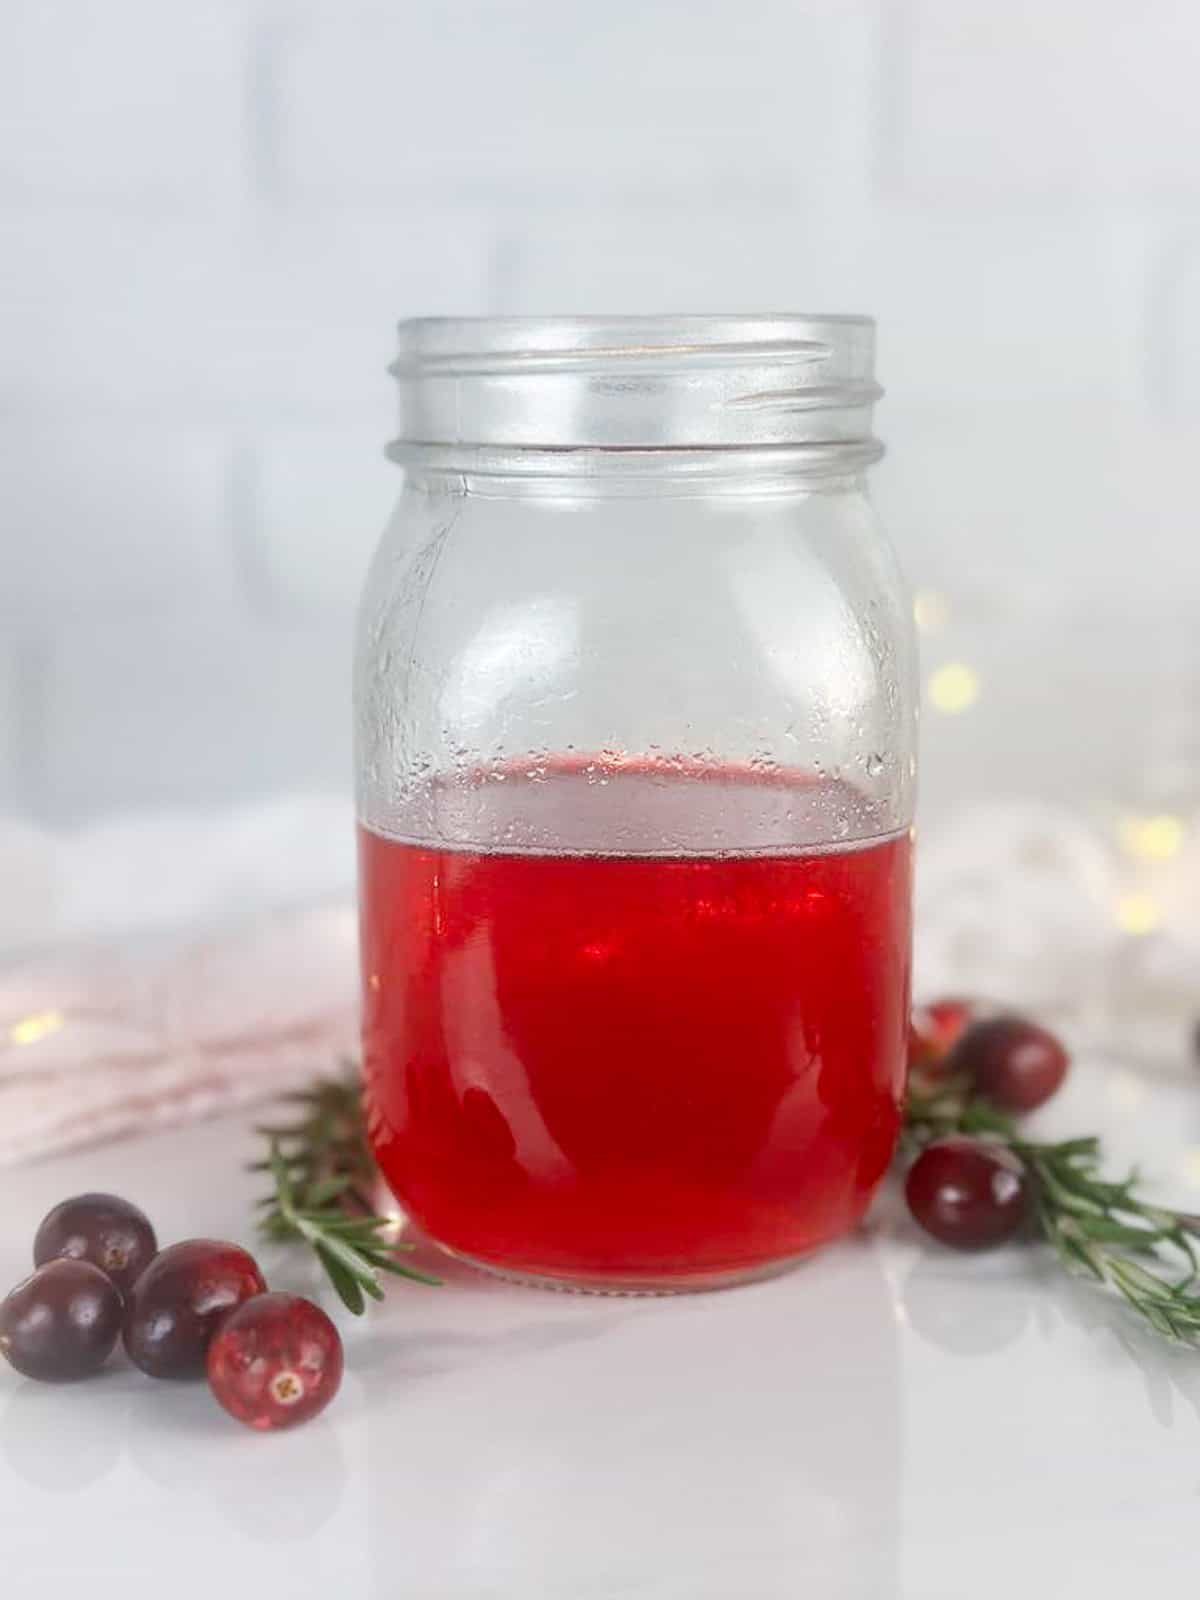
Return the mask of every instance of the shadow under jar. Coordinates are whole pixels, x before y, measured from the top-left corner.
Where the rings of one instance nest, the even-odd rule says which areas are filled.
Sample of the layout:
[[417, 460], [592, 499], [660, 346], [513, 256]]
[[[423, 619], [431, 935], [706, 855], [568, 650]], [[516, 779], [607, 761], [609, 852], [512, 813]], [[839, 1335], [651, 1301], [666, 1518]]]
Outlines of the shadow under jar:
[[915, 657], [908, 598], [867, 496], [864, 473], [881, 451], [871, 436], [873, 325], [866, 317], [792, 316], [421, 320], [400, 327], [402, 496], [367, 578], [356, 653], [356, 723], [366, 1091], [370, 1134], [379, 1165], [407, 1212], [447, 1250], [504, 1274], [582, 1290], [665, 1291], [719, 1286], [778, 1269], [855, 1225], [888, 1164], [898, 1132], [909, 1006], [911, 821], [915, 763]]

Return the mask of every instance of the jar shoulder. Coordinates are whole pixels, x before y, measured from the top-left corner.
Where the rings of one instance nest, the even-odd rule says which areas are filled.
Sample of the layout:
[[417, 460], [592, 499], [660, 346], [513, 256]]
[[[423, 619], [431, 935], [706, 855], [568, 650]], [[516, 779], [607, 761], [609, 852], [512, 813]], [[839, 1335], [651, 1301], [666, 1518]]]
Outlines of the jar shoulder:
[[912, 654], [911, 602], [894, 554], [866, 495], [813, 495], [771, 499], [728, 497], [531, 500], [407, 492], [402, 495], [377, 550], [364, 591], [359, 623], [360, 645], [403, 640], [432, 660], [466, 647], [501, 614], [535, 632], [546, 609], [570, 612], [598, 640], [607, 623], [634, 638], [638, 632], [685, 645], [690, 635], [777, 644], [782, 635], [885, 632], [899, 650]]
[[420, 774], [556, 751], [648, 751], [834, 774], [886, 797], [889, 818], [903, 825], [910, 819], [916, 680], [910, 604], [896, 562], [865, 494], [737, 495], [498, 498], [408, 490], [402, 496], [371, 569], [360, 616], [356, 677], [359, 766], [419, 782]]

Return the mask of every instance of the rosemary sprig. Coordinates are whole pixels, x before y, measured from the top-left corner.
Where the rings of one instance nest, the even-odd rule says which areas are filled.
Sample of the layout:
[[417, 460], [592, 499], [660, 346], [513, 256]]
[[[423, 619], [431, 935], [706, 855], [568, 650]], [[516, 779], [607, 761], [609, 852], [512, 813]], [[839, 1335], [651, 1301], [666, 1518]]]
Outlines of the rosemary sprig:
[[[373, 1209], [372, 1194], [377, 1174], [367, 1139], [361, 1100], [361, 1084], [357, 1068], [352, 1061], [342, 1061], [338, 1073], [316, 1077], [308, 1088], [282, 1096], [279, 1103], [300, 1108], [293, 1122], [257, 1126], [256, 1133], [275, 1143], [290, 1176], [294, 1191], [302, 1195], [326, 1179], [343, 1178], [348, 1180], [341, 1197], [344, 1206], [369, 1215]], [[253, 1171], [272, 1172], [270, 1155], [250, 1166]]]
[[303, 1109], [297, 1121], [283, 1126], [264, 1126], [255, 1130], [268, 1140], [268, 1156], [252, 1164], [252, 1170], [269, 1173], [274, 1189], [259, 1201], [261, 1232], [277, 1241], [301, 1241], [312, 1249], [344, 1304], [356, 1315], [363, 1312], [367, 1298], [383, 1299], [380, 1273], [389, 1273], [435, 1286], [441, 1281], [401, 1262], [395, 1253], [413, 1246], [388, 1241], [381, 1236], [392, 1220], [375, 1213], [371, 1193], [376, 1170], [366, 1141], [357, 1076], [347, 1067], [340, 1076], [317, 1079], [312, 1088], [284, 1098]]
[[1046, 1143], [1023, 1138], [1014, 1120], [971, 1093], [968, 1085], [959, 1079], [930, 1084], [917, 1079], [910, 1085], [903, 1139], [909, 1152], [946, 1133], [965, 1133], [986, 1137], [1007, 1146], [1025, 1165], [1034, 1183], [1034, 1226], [1069, 1272], [1085, 1275], [1115, 1293], [1160, 1334], [1174, 1340], [1200, 1344], [1200, 1290], [1195, 1239], [1200, 1236], [1200, 1217], [1147, 1203], [1139, 1196], [1136, 1172], [1118, 1182], [1101, 1176], [1101, 1142], [1093, 1136]]

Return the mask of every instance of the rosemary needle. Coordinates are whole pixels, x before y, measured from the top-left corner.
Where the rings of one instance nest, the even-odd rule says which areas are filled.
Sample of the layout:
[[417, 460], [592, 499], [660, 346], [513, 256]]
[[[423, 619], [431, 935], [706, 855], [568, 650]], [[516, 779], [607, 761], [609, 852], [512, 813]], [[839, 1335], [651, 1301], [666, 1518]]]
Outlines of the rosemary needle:
[[252, 1164], [254, 1170], [268, 1173], [273, 1190], [259, 1201], [261, 1231], [273, 1240], [302, 1242], [312, 1249], [343, 1303], [356, 1315], [363, 1313], [367, 1298], [383, 1299], [381, 1274], [388, 1273], [435, 1286], [441, 1281], [402, 1262], [397, 1253], [412, 1246], [388, 1242], [382, 1235], [392, 1220], [375, 1213], [371, 1199], [375, 1170], [366, 1140], [357, 1077], [347, 1070], [339, 1076], [319, 1078], [310, 1089], [287, 1098], [302, 1109], [295, 1123], [257, 1129], [268, 1142], [267, 1157]]

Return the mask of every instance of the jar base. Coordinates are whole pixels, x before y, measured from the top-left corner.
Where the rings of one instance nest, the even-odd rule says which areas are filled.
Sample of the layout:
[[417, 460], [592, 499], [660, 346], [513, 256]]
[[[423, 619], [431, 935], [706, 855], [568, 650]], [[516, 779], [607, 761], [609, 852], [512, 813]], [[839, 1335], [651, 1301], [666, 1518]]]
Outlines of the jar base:
[[564, 1293], [605, 1297], [650, 1298], [724, 1290], [781, 1276], [810, 1258], [814, 1251], [804, 1251], [788, 1257], [750, 1266], [657, 1278], [650, 1274], [625, 1278], [618, 1274], [581, 1275], [570, 1273], [544, 1273], [508, 1266], [471, 1255], [434, 1239], [438, 1249], [455, 1260], [479, 1272], [524, 1286]]

